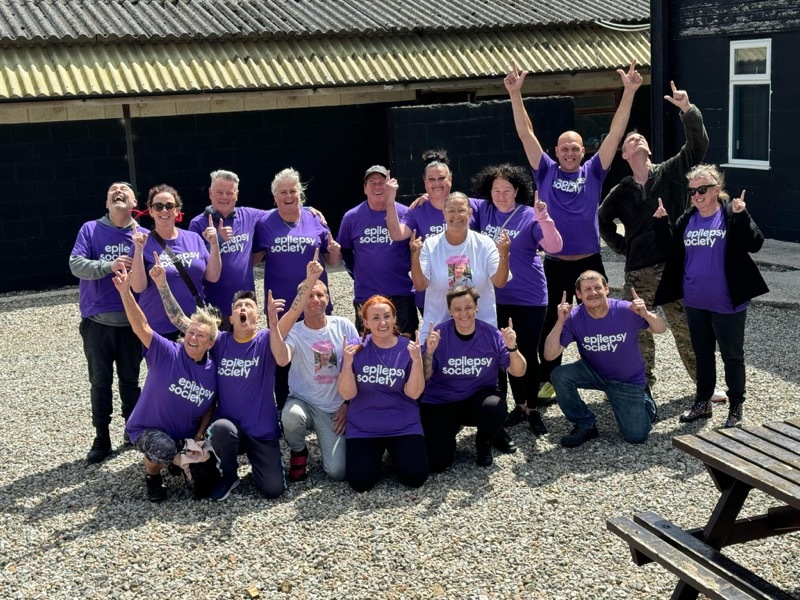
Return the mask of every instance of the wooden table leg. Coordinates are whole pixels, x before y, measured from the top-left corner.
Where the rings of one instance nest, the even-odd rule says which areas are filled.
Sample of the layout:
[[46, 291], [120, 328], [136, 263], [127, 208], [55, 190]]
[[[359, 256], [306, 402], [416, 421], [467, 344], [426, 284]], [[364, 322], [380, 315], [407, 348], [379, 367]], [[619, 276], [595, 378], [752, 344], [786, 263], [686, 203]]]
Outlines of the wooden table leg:
[[[719, 500], [704, 530], [702, 538], [705, 543], [717, 550], [721, 549], [725, 544], [732, 528], [752, 487], [736, 479], [729, 479], [728, 485], [723, 489]], [[699, 592], [681, 580], [673, 591], [672, 600], [695, 600]], [[716, 482], [722, 478], [714, 476], [719, 474], [712, 473]]]

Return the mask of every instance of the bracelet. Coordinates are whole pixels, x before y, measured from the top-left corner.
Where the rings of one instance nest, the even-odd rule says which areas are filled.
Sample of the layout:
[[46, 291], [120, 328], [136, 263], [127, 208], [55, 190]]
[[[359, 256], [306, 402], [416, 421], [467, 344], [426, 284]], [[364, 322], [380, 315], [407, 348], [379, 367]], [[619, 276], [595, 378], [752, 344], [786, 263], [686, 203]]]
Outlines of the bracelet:
[[518, 351], [518, 345], [511, 348], [507, 348], [508, 352], [514, 352]]

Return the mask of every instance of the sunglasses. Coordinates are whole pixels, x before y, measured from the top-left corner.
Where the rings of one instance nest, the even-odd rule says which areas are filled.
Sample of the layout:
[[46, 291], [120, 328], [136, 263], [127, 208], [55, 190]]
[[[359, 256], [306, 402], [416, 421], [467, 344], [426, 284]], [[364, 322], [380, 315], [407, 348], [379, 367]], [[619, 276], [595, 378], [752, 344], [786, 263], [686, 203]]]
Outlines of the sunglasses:
[[174, 203], [164, 203], [156, 202], [151, 205], [151, 207], [154, 211], [159, 212], [166, 210], [171, 211], [173, 210], [178, 206]]
[[707, 185], [703, 185], [696, 188], [688, 187], [687, 190], [689, 197], [693, 197], [694, 195], [698, 193], [702, 195], [706, 193], [709, 188], [714, 188], [719, 184], [709, 184]]

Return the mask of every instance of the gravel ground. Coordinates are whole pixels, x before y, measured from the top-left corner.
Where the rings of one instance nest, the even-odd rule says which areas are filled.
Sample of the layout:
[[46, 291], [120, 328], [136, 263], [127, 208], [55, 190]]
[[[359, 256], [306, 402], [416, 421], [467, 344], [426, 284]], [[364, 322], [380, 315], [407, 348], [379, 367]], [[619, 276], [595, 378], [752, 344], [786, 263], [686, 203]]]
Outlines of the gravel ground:
[[[260, 598], [667, 598], [676, 580], [659, 566], [634, 567], [625, 544], [606, 530], [605, 518], [650, 508], [685, 528], [704, 524], [718, 497], [701, 463], [671, 447], [671, 436], [721, 425], [728, 410], [720, 407], [712, 422], [680, 426], [676, 418], [690, 401], [691, 387], [669, 336], [658, 336], [659, 382], [654, 389], [661, 416], [648, 442], [640, 447], [622, 443], [610, 410], [597, 393], [589, 394], [599, 417], [600, 438], [574, 450], [562, 450], [557, 441], [569, 428], [556, 406], [544, 412], [550, 434], [536, 440], [523, 424], [511, 430], [521, 450], [515, 455], [497, 456], [491, 469], [474, 466], [473, 430], [462, 431], [455, 468], [432, 478], [419, 490], [407, 490], [389, 479], [363, 495], [324, 477], [313, 442], [310, 477], [304, 482], [291, 485], [283, 498], [271, 502], [257, 496], [245, 475], [243, 485], [223, 504], [192, 500], [177, 480], [166, 476], [170, 499], [157, 506], [146, 501], [140, 454], [122, 449], [100, 465], [86, 466], [83, 460], [92, 440], [86, 371], [79, 335], [75, 288], [57, 294], [0, 298], [0, 378], [3, 390], [0, 450], [5, 465], [0, 478], [0, 598], [250, 598], [260, 592]], [[749, 398], [744, 418], [751, 423], [797, 417], [800, 386], [795, 332], [800, 330], [800, 312], [755, 304], [749, 312], [747, 341]], [[728, 549], [729, 555], [800, 598], [800, 533]], [[342, 273], [331, 276], [338, 313], [350, 316], [351, 281]], [[746, 515], [759, 514], [775, 502], [755, 491], [744, 506]], [[117, 415], [112, 424], [112, 437], [121, 445], [123, 424]]]

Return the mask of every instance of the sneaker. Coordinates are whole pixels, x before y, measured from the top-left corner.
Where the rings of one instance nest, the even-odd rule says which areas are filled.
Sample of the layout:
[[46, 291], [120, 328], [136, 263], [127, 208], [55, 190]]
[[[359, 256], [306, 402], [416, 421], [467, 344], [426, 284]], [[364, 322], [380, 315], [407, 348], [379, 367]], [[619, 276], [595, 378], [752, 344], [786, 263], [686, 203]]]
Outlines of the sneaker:
[[551, 383], [549, 382], [544, 382], [540, 388], [537, 396], [539, 400], [552, 401], [556, 400], [556, 393]]
[[290, 466], [288, 478], [290, 482], [299, 482], [304, 480], [307, 475], [308, 448], [304, 447], [301, 451], [297, 452], [292, 450], [290, 452]]
[[711, 402], [718, 403], [724, 403], [729, 399], [726, 393], [720, 389], [715, 388], [713, 393], [710, 399]]
[[503, 427], [512, 427], [526, 420], [527, 418], [524, 406], [520, 405], [516, 405], [514, 409], [509, 413]]
[[508, 433], [502, 428], [501, 431], [496, 435], [491, 444], [493, 446], [501, 452], [507, 454], [511, 454], [517, 452], [517, 445]]
[[229, 475], [224, 475], [218, 485], [210, 492], [209, 497], [211, 500], [220, 502], [226, 500], [230, 495], [240, 484], [240, 480], [238, 474], [234, 473]]
[[98, 433], [94, 439], [92, 446], [87, 455], [87, 464], [94, 464], [102, 462], [111, 452], [112, 448], [109, 434], [107, 433]]
[[531, 410], [528, 414], [527, 418], [529, 426], [531, 431], [534, 435], [539, 436], [547, 434], [547, 429], [544, 423], [540, 412], [536, 410]]
[[488, 467], [493, 464], [492, 445], [487, 443], [478, 443], [476, 446], [476, 464], [480, 467]]
[[724, 425], [724, 428], [732, 428], [736, 427], [741, 426], [743, 419], [743, 411], [742, 406], [743, 405], [739, 404], [735, 406], [730, 406], [728, 416]]
[[680, 415], [679, 420], [682, 423], [687, 423], [702, 419], [706, 419], [712, 417], [712, 405], [710, 401], [695, 401], [690, 409]]
[[157, 503], [166, 499], [167, 495], [166, 490], [163, 486], [163, 482], [161, 474], [153, 475], [148, 474], [146, 477], [146, 481], [147, 495], [150, 502]]
[[560, 442], [563, 447], [572, 448], [577, 447], [590, 440], [598, 437], [598, 431], [595, 425], [591, 427], [585, 427], [575, 424], [570, 433], [561, 438]]

